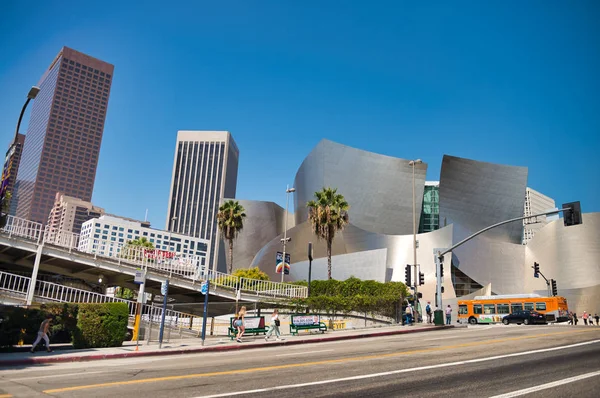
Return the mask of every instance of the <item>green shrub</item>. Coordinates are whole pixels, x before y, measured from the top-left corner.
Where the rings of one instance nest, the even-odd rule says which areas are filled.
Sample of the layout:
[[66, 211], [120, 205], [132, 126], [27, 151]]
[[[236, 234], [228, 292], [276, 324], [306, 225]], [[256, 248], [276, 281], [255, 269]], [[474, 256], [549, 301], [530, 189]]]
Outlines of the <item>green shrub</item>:
[[112, 302], [114, 303], [90, 304], [79, 304], [79, 308], [76, 332], [73, 337], [73, 344], [74, 348], [85, 348], [116, 347], [121, 346], [126, 336], [129, 313], [127, 304], [120, 302]]
[[262, 271], [257, 267], [242, 269], [238, 269], [233, 272], [233, 276], [237, 276], [237, 277], [257, 280], [261, 280], [268, 281], [269, 277], [266, 273]]
[[2, 306], [0, 310], [0, 347], [11, 347], [18, 344], [21, 339], [26, 344], [32, 344], [37, 335], [40, 325], [43, 320], [45, 315], [40, 310], [23, 308], [22, 307]]
[[51, 303], [49, 304], [42, 304], [40, 309], [44, 317], [47, 313], [53, 316], [49, 333], [51, 339], [51, 343], [71, 343], [75, 332], [77, 328], [77, 324], [78, 304], [64, 303]]

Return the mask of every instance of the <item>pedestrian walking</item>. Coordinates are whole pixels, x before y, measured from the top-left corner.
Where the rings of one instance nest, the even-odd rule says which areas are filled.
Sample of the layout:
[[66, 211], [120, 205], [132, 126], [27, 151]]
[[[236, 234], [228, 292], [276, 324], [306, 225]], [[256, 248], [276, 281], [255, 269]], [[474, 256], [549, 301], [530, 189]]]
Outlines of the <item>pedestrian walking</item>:
[[594, 316], [596, 323], [597, 327], [598, 326], [600, 325], [600, 316], [596, 313]]
[[35, 348], [39, 342], [43, 339], [45, 341], [46, 347], [47, 352], [52, 352], [50, 345], [48, 334], [52, 317], [52, 315], [48, 314], [45, 320], [41, 323], [36, 340], [34, 342], [30, 350], [31, 354], [35, 352]]
[[569, 325], [573, 325], [573, 314], [572, 312], [568, 312], [568, 323]]
[[246, 312], [246, 307], [242, 306], [239, 311], [234, 321], [234, 326], [237, 328], [238, 332], [236, 335], [236, 340], [238, 343], [242, 343], [242, 338], [245, 331], [244, 316], [245, 318]]
[[451, 325], [451, 319], [452, 309], [450, 305], [448, 305], [445, 311], [446, 317], [446, 325]]
[[573, 317], [574, 325], [576, 326], [578, 322], [577, 314], [574, 311], [573, 313]]
[[280, 341], [281, 340], [280, 335], [281, 337], [280, 329], [279, 331], [280, 321], [278, 311], [279, 310], [275, 309], [271, 317], [271, 320], [270, 327], [265, 337], [266, 342], [269, 338], [275, 331], [276, 337], [276, 341]]
[[409, 303], [406, 308], [407, 323], [410, 325], [412, 324], [413, 320], [413, 310], [411, 304]]
[[428, 301], [425, 309], [427, 317], [427, 323], [430, 324], [432, 323], [432, 312], [430, 304], [430, 302]]
[[586, 311], [584, 311], [582, 316], [584, 323], [584, 325], [587, 325], [588, 323], [588, 316], [589, 316]]

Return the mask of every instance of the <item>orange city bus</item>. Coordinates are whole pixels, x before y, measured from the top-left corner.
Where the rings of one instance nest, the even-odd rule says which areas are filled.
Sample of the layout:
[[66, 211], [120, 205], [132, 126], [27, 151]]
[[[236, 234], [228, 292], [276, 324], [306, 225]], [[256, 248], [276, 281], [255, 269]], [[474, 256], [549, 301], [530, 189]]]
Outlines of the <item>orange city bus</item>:
[[545, 315], [548, 322], [565, 322], [568, 318], [568, 310], [566, 298], [560, 296], [550, 297], [545, 297], [535, 294], [515, 294], [513, 295], [477, 296], [472, 300], [462, 300], [458, 301], [458, 322], [472, 324], [483, 323], [488, 324], [502, 322], [503, 317], [516, 311], [525, 310], [533, 310]]

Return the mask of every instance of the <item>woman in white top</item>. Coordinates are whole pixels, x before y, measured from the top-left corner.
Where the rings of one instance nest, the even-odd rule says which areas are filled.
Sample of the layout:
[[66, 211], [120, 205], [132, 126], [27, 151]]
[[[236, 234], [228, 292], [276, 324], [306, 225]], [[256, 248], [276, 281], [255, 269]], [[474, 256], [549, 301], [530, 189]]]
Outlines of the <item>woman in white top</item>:
[[281, 340], [280, 337], [280, 331], [279, 329], [280, 323], [278, 311], [276, 308], [272, 314], [270, 328], [266, 335], [265, 339], [267, 342], [270, 336], [271, 336], [273, 332], [275, 332], [277, 341]]

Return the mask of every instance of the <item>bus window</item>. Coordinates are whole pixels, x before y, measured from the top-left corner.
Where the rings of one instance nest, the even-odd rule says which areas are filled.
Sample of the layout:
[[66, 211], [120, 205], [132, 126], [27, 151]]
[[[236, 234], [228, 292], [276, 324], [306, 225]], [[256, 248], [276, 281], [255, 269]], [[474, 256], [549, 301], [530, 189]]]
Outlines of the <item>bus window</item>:
[[509, 305], [507, 304], [497, 304], [497, 313], [500, 314], [509, 314], [510, 312]]
[[511, 306], [511, 313], [514, 313], [518, 311], [522, 311], [523, 307], [522, 308], [522, 303], [512, 303]]
[[544, 302], [540, 302], [536, 303], [536, 310], [538, 310], [545, 311], [546, 309], [546, 303]]
[[524, 303], [524, 310], [534, 310], [534, 303]]
[[484, 314], [494, 314], [496, 313], [495, 309], [495, 305], [493, 304], [485, 304], [484, 307]]
[[467, 315], [468, 313], [467, 305], [459, 305], [458, 312], [458, 314], [463, 315]]
[[476, 314], [481, 314], [483, 313], [482, 309], [482, 305], [480, 304], [474, 304], [473, 307], [473, 313]]

